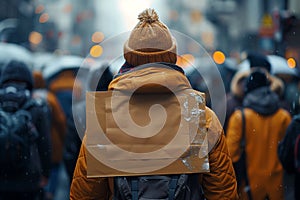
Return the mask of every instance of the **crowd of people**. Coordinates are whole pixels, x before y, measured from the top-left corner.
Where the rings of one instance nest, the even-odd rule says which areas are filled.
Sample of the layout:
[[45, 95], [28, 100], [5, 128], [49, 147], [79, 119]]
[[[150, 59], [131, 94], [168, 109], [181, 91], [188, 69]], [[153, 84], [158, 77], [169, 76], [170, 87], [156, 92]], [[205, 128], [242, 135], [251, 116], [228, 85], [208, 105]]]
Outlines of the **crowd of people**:
[[[50, 200], [54, 198], [58, 188], [59, 172], [63, 164], [69, 179], [70, 199], [110, 199], [114, 197], [121, 199], [133, 199], [135, 192], [124, 195], [121, 188], [112, 177], [87, 177], [86, 147], [82, 139], [86, 130], [86, 103], [83, 97], [86, 91], [134, 91], [140, 87], [139, 94], [158, 93], [164, 95], [174, 92], [193, 90], [197, 94], [198, 83], [190, 80], [176, 63], [177, 59], [176, 42], [166, 26], [159, 20], [156, 12], [152, 9], [147, 9], [138, 16], [139, 22], [124, 45], [124, 54], [125, 62], [116, 75], [112, 73], [107, 63], [102, 64], [95, 69], [89, 69], [84, 83], [75, 78], [80, 68], [62, 69], [46, 79], [41, 71], [29, 68], [26, 63], [16, 59], [10, 61], [1, 67], [0, 80], [0, 146], [0, 200], [13, 199], [32, 200], [39, 199]], [[270, 74], [272, 66], [264, 54], [250, 52], [247, 58], [251, 67], [245, 71], [233, 71], [226, 96], [227, 109], [224, 126], [221, 124], [216, 114], [209, 106], [205, 106], [206, 121], [204, 125], [207, 131], [209, 172], [198, 173], [196, 177], [187, 175], [186, 188], [190, 188], [190, 192], [180, 193], [174, 192], [175, 199], [285, 199], [287, 187], [294, 187], [295, 199], [300, 199], [299, 191], [300, 153], [296, 152], [298, 144], [300, 149], [299, 128], [299, 112], [286, 98], [287, 81], [281, 77]], [[155, 188], [148, 196], [146, 182], [137, 189], [144, 187], [144, 191], [136, 193], [137, 198], [168, 199], [164, 196], [155, 197]], [[295, 185], [286, 185], [284, 177], [286, 172], [295, 175]], [[166, 66], [146, 65], [150, 63], [159, 63]], [[24, 125], [20, 127], [11, 125], [16, 122]], [[160, 192], [164, 187], [158, 187], [156, 193]], [[163, 86], [155, 84], [156, 82], [165, 84]], [[173, 88], [171, 91], [164, 88]], [[223, 80], [227, 84], [229, 80]], [[131, 191], [133, 186], [129, 184]]]

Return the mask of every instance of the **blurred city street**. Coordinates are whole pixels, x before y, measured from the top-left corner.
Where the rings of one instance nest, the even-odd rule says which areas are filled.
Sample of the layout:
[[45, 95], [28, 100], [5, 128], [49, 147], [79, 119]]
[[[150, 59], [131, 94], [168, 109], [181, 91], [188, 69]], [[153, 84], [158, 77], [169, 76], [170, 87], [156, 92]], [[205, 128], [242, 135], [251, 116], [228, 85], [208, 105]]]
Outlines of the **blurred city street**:
[[[259, 61], [267, 62], [266, 75], [270, 87], [278, 99], [278, 105], [291, 119], [300, 113], [300, 0], [294, 0], [130, 0], [26, 0], [1, 0], [0, 7], [0, 112], [3, 105], [2, 89], [7, 87], [7, 80], [1, 82], [5, 77], [1, 76], [2, 70], [12, 61], [22, 62], [29, 68], [31, 75], [30, 98], [38, 99], [46, 105], [44, 117], [47, 121], [43, 131], [47, 134], [41, 140], [50, 139], [51, 151], [44, 153], [48, 160], [36, 159], [42, 163], [36, 165], [45, 165], [50, 174], [49, 182], [41, 186], [45, 194], [44, 200], [69, 200], [70, 187], [80, 148], [87, 129], [86, 94], [91, 91], [107, 91], [111, 80], [137, 66], [128, 63], [125, 57], [126, 45], [132, 35], [132, 31], [138, 23], [142, 23], [138, 17], [144, 9], [153, 8], [158, 14], [157, 20], [163, 22], [176, 42], [176, 62], [172, 63], [182, 70], [193, 89], [204, 93], [206, 106], [216, 113], [226, 137], [227, 129], [231, 125], [229, 120], [235, 110], [245, 105], [241, 102], [246, 95], [246, 81], [253, 67], [261, 67]], [[281, 185], [287, 200], [294, 199], [295, 188], [294, 184], [295, 174], [290, 174], [280, 165], [280, 169], [285, 175], [284, 181]], [[7, 184], [5, 178], [8, 174], [0, 172], [0, 198]], [[103, 76], [106, 82], [103, 86], [98, 82]], [[270, 159], [256, 167], [262, 169]], [[274, 79], [279, 80], [277, 86], [272, 85]], [[229, 101], [233, 99], [239, 101], [239, 105]], [[279, 142], [274, 140], [275, 145], [276, 153]], [[16, 76], [23, 78], [25, 74], [20, 73]], [[14, 85], [20, 80], [12, 80]], [[267, 127], [278, 125], [270, 123]], [[40, 174], [42, 184], [44, 176]], [[282, 129], [280, 133], [287, 131]], [[0, 150], [0, 156], [4, 154]]]

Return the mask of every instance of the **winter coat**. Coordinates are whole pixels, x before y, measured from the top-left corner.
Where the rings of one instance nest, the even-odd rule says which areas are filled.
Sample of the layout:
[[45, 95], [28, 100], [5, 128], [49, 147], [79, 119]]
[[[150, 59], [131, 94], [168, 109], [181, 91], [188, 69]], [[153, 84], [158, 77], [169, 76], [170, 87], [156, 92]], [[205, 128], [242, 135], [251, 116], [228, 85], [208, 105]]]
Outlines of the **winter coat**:
[[18, 173], [15, 174], [15, 176], [10, 176], [8, 177], [3, 174], [0, 174], [0, 192], [3, 191], [8, 192], [12, 191], [21, 192], [29, 192], [36, 191], [40, 188], [39, 184], [42, 176], [48, 178], [51, 165], [51, 153], [50, 128], [49, 123], [47, 117], [47, 109], [46, 105], [41, 102], [43, 101], [38, 101], [37, 104], [29, 109], [29, 111], [31, 114], [33, 123], [37, 130], [39, 135], [35, 143], [37, 145], [32, 147], [32, 155], [28, 161], [28, 165], [27, 168]]
[[[278, 96], [267, 87], [261, 87], [254, 90], [246, 95], [243, 102], [245, 121], [245, 142], [246, 166], [252, 197], [252, 199], [264, 199], [268, 196], [271, 199], [283, 199], [283, 169], [278, 158], [277, 151], [278, 142], [281, 141], [291, 120], [290, 114], [279, 106]], [[234, 163], [238, 161], [241, 155], [242, 123], [242, 115], [240, 110], [236, 110], [229, 119], [226, 138], [229, 151]], [[244, 197], [245, 193], [242, 194]]]
[[75, 165], [76, 159], [78, 155], [81, 143], [81, 141], [78, 135], [75, 125], [73, 117], [72, 109], [73, 103], [77, 102], [81, 99], [82, 93], [82, 85], [80, 81], [76, 79], [76, 73], [72, 70], [63, 70], [57, 74], [48, 81], [48, 87], [50, 91], [54, 93], [58, 100], [64, 112], [65, 117], [66, 121], [66, 134], [65, 139], [64, 160], [67, 160], [75, 163], [70, 165], [70, 172], [71, 174]]
[[34, 80], [34, 84], [33, 97], [45, 101], [49, 108], [49, 115], [51, 129], [51, 133], [52, 155], [52, 163], [55, 164], [59, 163], [62, 161], [63, 153], [64, 142], [66, 133], [66, 119], [62, 108], [56, 97], [52, 92], [47, 89], [46, 88], [46, 84], [44, 79], [42, 73], [38, 71], [34, 71], [33, 74]]
[[297, 147], [297, 137], [299, 137], [300, 133], [300, 114], [298, 114], [293, 117], [292, 121], [288, 127], [287, 130], [286, 134], [284, 138], [280, 143], [278, 147], [278, 150], [279, 158], [282, 164], [284, 169], [290, 174], [294, 174], [294, 183], [295, 199], [300, 199], [300, 172], [296, 167], [296, 163], [299, 163], [299, 161], [295, 160], [297, 156], [296, 157], [296, 153], [295, 149], [299, 148], [299, 143]]
[[[237, 187], [236, 180], [231, 160], [227, 148], [221, 124], [213, 111], [206, 107], [206, 127], [208, 131], [209, 150], [210, 150], [209, 156], [210, 172], [199, 174], [199, 182], [202, 186], [206, 199], [237, 199]], [[136, 68], [117, 77], [112, 81], [109, 87], [109, 90], [131, 90], [137, 86], [143, 85], [143, 88], [138, 92], [151, 92], [158, 91], [162, 92], [162, 87], [152, 83], [162, 82], [161, 76], [157, 76], [157, 74], [166, 76], [163, 80], [164, 84], [171, 88], [176, 88], [180, 90], [190, 89], [191, 87], [187, 79], [184, 74], [176, 70], [172, 69], [156, 67], [148, 67], [146, 68]], [[86, 147], [82, 145], [80, 153], [74, 173], [73, 179], [70, 192], [70, 199], [74, 200], [87, 199], [101, 199], [105, 200], [112, 199], [113, 189], [113, 178], [87, 178]]]
[[63, 157], [63, 151], [66, 132], [66, 121], [65, 116], [61, 107], [56, 97], [52, 92], [48, 91], [45, 89], [38, 89], [34, 90], [34, 97], [36, 98], [40, 98], [46, 101], [48, 106], [49, 106], [50, 116], [51, 135], [52, 155], [52, 164], [56, 164], [61, 162]]
[[[227, 128], [229, 119], [232, 114], [237, 108], [242, 107], [243, 100], [244, 96], [244, 82], [249, 75], [251, 71], [240, 71], [242, 72], [237, 72], [234, 76], [231, 82], [230, 91], [227, 95], [226, 98], [227, 105], [226, 108], [226, 115], [224, 125], [223, 127], [226, 135]], [[273, 91], [281, 97], [283, 95], [284, 91], [284, 83], [278, 78], [269, 74], [268, 73], [268, 78], [270, 83], [270, 87], [272, 91]], [[287, 110], [289, 110], [288, 109], [285, 103], [281, 100], [279, 105]]]

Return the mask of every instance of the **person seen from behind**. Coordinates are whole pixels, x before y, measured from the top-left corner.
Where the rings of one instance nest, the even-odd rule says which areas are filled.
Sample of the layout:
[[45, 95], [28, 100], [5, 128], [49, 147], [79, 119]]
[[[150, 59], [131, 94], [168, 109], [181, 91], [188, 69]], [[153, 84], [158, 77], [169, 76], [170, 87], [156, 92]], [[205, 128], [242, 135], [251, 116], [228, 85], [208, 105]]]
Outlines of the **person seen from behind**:
[[226, 134], [228, 148], [233, 162], [237, 163], [242, 156], [243, 151], [245, 154], [245, 168], [246, 174], [239, 184], [239, 192], [241, 199], [284, 199], [283, 174], [283, 169], [277, 155], [277, 146], [284, 136], [287, 128], [291, 120], [290, 114], [279, 106], [279, 102], [278, 95], [271, 91], [269, 82], [265, 70], [256, 67], [251, 73], [247, 79], [245, 85], [245, 96], [243, 100], [243, 108], [236, 110], [230, 117], [227, 129], [227, 136]]
[[6, 200], [10, 199], [17, 200], [35, 200], [41, 197], [42, 189], [47, 183], [51, 166], [51, 151], [49, 127], [47, 116], [47, 109], [41, 101], [34, 100], [32, 96], [33, 84], [33, 78], [32, 73], [26, 64], [20, 61], [12, 60], [2, 69], [2, 74], [0, 80], [0, 111], [1, 115], [0, 120], [1, 125], [0, 148], [0, 160], [1, 164], [0, 173], [0, 200]]
[[225, 121], [223, 127], [226, 135], [226, 132], [229, 119], [235, 110], [243, 106], [243, 100], [245, 96], [245, 92], [244, 90], [246, 81], [252, 70], [259, 68], [266, 71], [268, 80], [270, 84], [270, 89], [276, 93], [279, 97], [280, 106], [288, 110], [286, 105], [282, 98], [281, 98], [284, 92], [284, 84], [282, 80], [277, 77], [270, 74], [271, 68], [272, 67], [266, 56], [259, 53], [249, 52], [246, 59], [249, 62], [250, 68], [249, 70], [241, 70], [235, 73], [231, 82], [230, 87], [230, 92], [226, 96], [226, 112]]
[[[124, 45], [124, 57], [126, 61], [110, 84], [108, 89], [111, 91], [115, 90], [120, 91], [130, 91], [137, 86], [142, 86], [138, 94], [158, 93], [162, 95], [171, 91], [163, 89], [160, 85], [152, 83], [159, 83], [163, 82], [168, 88], [174, 88], [175, 91], [191, 89], [191, 86], [183, 71], [179, 66], [175, 65], [177, 58], [176, 42], [169, 30], [158, 18], [157, 13], [152, 9], [147, 9], [138, 16], [139, 22], [132, 31], [130, 36]], [[210, 151], [208, 156], [209, 162], [210, 172], [195, 174], [197, 178], [193, 185], [194, 189], [201, 186], [205, 199], [237, 199], [237, 187], [234, 170], [232, 164], [227, 147], [222, 127], [215, 113], [207, 107], [205, 108], [206, 116], [206, 127], [209, 140], [208, 147]], [[114, 188], [114, 177], [87, 178], [87, 161], [86, 163], [87, 150], [85, 144], [85, 140], [83, 140], [83, 144], [79, 155], [74, 173], [70, 194], [70, 199], [74, 200], [85, 199], [97, 199], [101, 200], [118, 199], [123, 199], [117, 194], [121, 192]], [[163, 63], [166, 67], [158, 66], [153, 63]], [[202, 199], [199, 197], [195, 198], [184, 198], [187, 199]], [[187, 185], [186, 190], [191, 189]], [[194, 193], [193, 189], [190, 193]], [[163, 76], [163, 81], [160, 77]]]
[[58, 100], [54, 94], [46, 88], [46, 84], [44, 79], [42, 73], [38, 71], [34, 71], [33, 74], [34, 79], [34, 83], [33, 98], [41, 100], [45, 102], [49, 108], [49, 115], [48, 115], [50, 122], [50, 128], [52, 152], [51, 165], [52, 165], [50, 173], [49, 181], [45, 189], [45, 200], [50, 200], [54, 198], [59, 178], [59, 173], [62, 166], [64, 145], [66, 133], [66, 120], [65, 115], [61, 106]]
[[295, 200], [296, 200], [300, 199], [300, 115], [299, 113], [295, 115], [294, 114], [292, 121], [288, 127], [285, 136], [278, 146], [278, 153], [280, 161], [285, 171], [289, 174], [294, 175], [294, 196]]

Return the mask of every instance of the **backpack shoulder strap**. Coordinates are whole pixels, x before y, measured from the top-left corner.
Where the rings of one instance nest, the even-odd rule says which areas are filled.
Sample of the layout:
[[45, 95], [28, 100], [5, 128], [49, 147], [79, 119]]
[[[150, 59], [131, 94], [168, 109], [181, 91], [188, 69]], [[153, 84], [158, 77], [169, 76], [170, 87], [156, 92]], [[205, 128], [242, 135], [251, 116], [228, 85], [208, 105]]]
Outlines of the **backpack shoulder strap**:
[[251, 190], [248, 177], [246, 166], [246, 153], [245, 149], [246, 143], [246, 119], [245, 115], [244, 108], [240, 108], [242, 116], [242, 138], [241, 143], [242, 153], [241, 157], [243, 164], [244, 168], [245, 166], [244, 172], [245, 186], [245, 190], [248, 196], [249, 200], [252, 200]]
[[241, 113], [242, 117], [242, 134], [241, 147], [243, 152], [245, 152], [245, 143], [246, 145], [245, 141], [246, 143], [245, 137], [246, 125], [246, 121], [245, 117], [244, 108], [240, 108]]
[[128, 181], [126, 177], [114, 177], [114, 200], [132, 200], [131, 189], [129, 185]]

